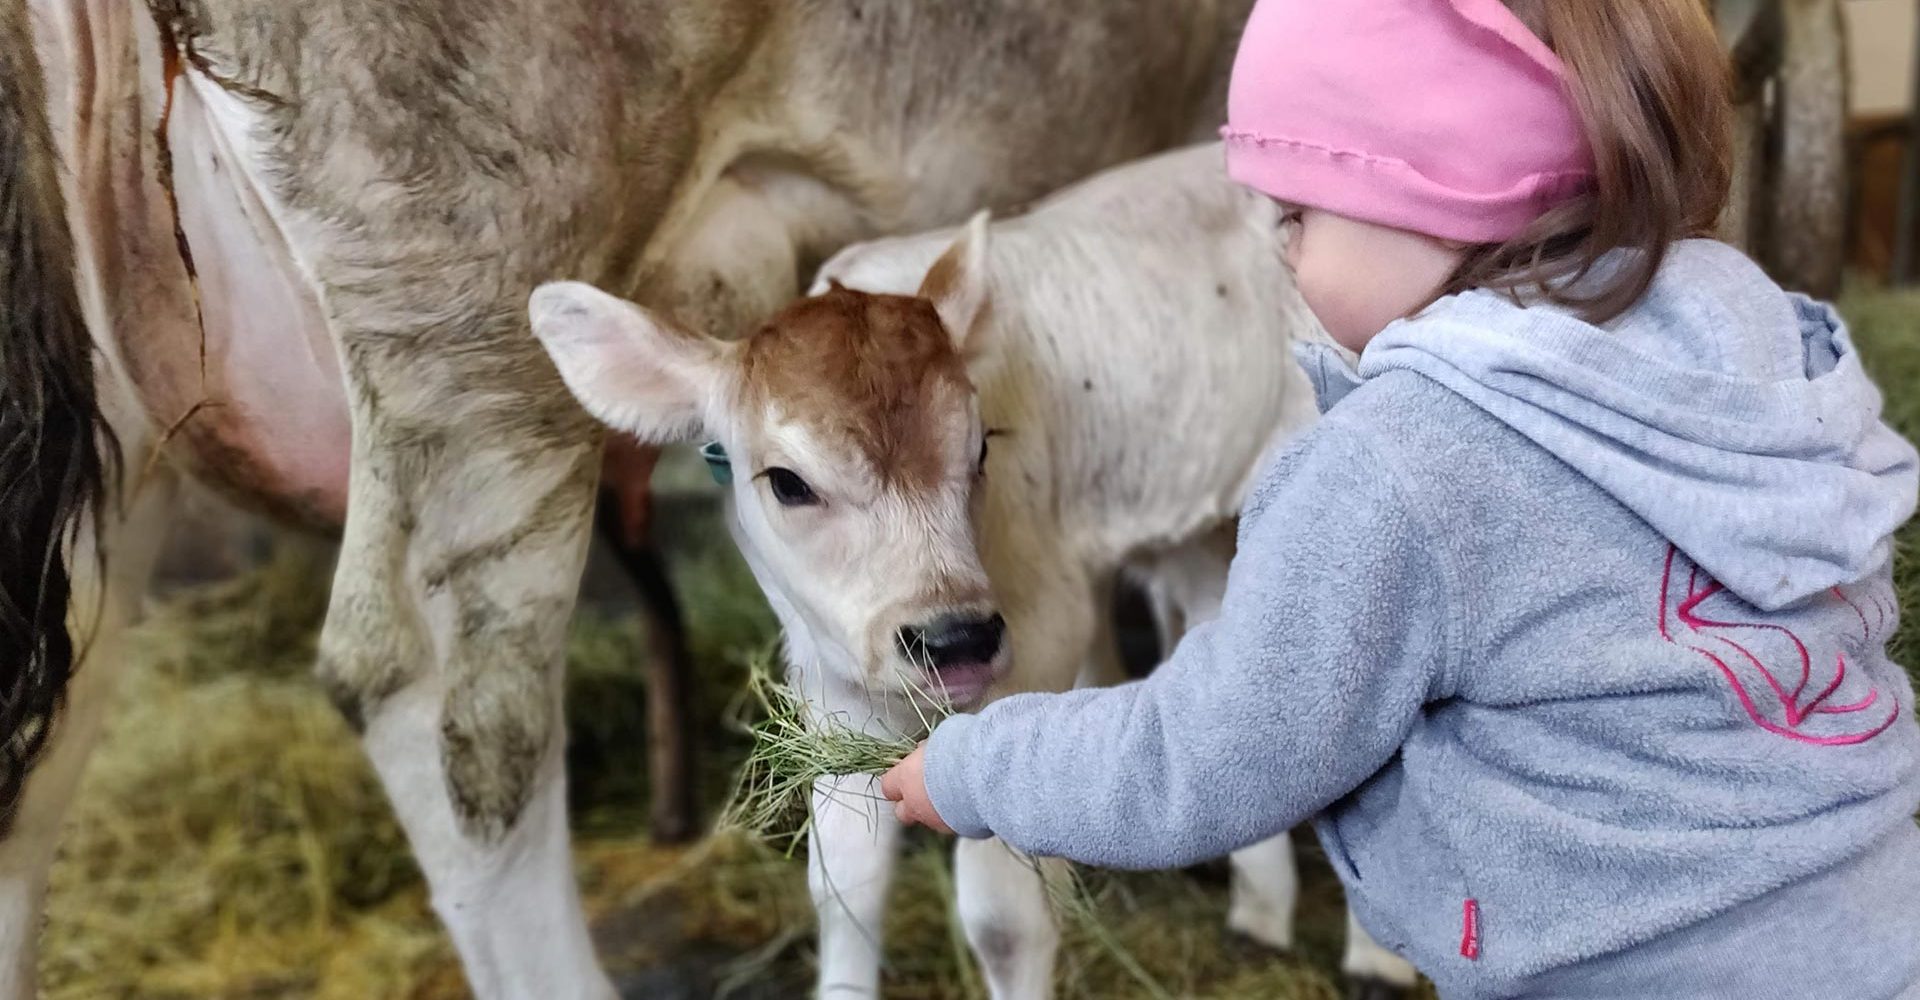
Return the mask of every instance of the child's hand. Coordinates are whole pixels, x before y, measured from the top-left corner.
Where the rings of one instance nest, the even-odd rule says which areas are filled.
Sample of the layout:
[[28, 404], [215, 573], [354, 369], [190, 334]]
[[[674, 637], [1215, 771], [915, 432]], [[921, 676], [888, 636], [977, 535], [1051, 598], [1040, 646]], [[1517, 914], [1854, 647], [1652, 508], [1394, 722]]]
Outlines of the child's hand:
[[886, 799], [895, 803], [895, 817], [904, 824], [920, 824], [939, 832], [951, 834], [953, 830], [940, 818], [931, 801], [925, 786], [924, 769], [925, 742], [923, 740], [913, 751], [881, 777], [881, 792]]

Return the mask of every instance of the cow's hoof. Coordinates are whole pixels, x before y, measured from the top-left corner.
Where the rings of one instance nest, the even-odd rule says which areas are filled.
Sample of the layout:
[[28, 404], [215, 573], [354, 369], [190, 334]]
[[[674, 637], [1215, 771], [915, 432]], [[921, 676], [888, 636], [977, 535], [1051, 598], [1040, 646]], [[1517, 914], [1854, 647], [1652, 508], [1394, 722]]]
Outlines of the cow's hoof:
[[704, 833], [699, 824], [691, 815], [677, 811], [655, 814], [651, 819], [648, 828], [649, 839], [656, 845], [669, 846], [690, 843]]
[[1409, 1000], [1413, 993], [1409, 988], [1372, 977], [1348, 977], [1346, 981], [1346, 1000]]

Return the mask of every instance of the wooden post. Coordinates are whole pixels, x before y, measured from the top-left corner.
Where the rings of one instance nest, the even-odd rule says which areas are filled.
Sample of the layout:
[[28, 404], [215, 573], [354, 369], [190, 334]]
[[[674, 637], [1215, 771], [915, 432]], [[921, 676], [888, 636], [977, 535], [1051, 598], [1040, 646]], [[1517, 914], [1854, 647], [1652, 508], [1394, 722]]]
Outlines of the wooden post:
[[1899, 203], [1896, 216], [1895, 249], [1892, 278], [1895, 283], [1908, 283], [1920, 278], [1920, 272], [1916, 272], [1916, 228], [1920, 226], [1920, 19], [1916, 19], [1913, 61], [1912, 68], [1912, 84]]
[[1838, 296], [1843, 281], [1847, 211], [1846, 123], [1849, 105], [1845, 32], [1839, 0], [1783, 0], [1769, 5], [1781, 24], [1779, 61], [1770, 78], [1773, 99], [1766, 124], [1768, 131], [1763, 155], [1767, 165], [1759, 180], [1760, 216], [1749, 235], [1769, 273], [1784, 286], [1827, 300]]

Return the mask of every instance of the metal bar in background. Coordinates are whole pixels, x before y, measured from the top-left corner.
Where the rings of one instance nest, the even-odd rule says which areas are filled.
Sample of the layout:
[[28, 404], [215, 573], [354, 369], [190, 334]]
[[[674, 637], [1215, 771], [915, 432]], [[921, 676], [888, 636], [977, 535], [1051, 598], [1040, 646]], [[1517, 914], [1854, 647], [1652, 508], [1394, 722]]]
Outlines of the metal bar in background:
[[1908, 283], [1920, 278], [1916, 270], [1916, 228], [1920, 228], [1920, 18], [1916, 18], [1910, 102], [1898, 207], [1896, 218], [1895, 245], [1892, 279], [1894, 283]]

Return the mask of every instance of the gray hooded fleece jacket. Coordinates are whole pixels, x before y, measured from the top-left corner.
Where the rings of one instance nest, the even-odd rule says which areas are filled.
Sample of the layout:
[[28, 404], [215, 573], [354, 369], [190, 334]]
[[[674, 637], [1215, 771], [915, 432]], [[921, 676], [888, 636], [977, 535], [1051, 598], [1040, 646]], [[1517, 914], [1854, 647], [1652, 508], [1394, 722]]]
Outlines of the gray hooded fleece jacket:
[[1150, 679], [1107, 689], [1011, 697], [940, 724], [930, 738], [925, 774], [935, 809], [964, 836], [996, 835], [1024, 851], [1117, 867], [1168, 868], [1223, 854], [1312, 819], [1361, 923], [1455, 998], [1585, 997], [1881, 1000], [1920, 997], [1920, 734], [1909, 677], [1884, 654], [1898, 614], [1890, 578], [1891, 534], [1915, 509], [1916, 452], [1879, 420], [1881, 401], [1834, 312], [1781, 290], [1738, 252], [1713, 241], [1677, 244], [1644, 301], [1602, 329], [1546, 304], [1526, 308], [1484, 291], [1449, 298], [1376, 337], [1353, 372], [1330, 352], [1302, 357], [1328, 411], [1318, 426], [1275, 456], [1249, 500], [1220, 618], [1194, 630]]

